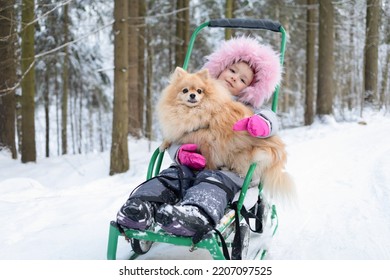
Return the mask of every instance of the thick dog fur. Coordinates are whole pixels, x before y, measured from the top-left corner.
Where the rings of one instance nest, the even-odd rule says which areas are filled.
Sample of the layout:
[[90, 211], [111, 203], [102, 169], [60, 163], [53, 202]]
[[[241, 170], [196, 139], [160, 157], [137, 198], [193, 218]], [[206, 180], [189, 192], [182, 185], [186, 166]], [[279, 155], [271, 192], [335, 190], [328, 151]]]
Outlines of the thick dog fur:
[[253, 111], [242, 103], [233, 100], [229, 91], [217, 80], [210, 78], [207, 68], [196, 73], [189, 73], [181, 68], [177, 67], [171, 78], [170, 84], [164, 90], [157, 106], [158, 116], [164, 139], [161, 149], [168, 148], [171, 142], [180, 144], [191, 143], [197, 144], [200, 149], [200, 153], [206, 158], [207, 162], [206, 168], [211, 169], [224, 168], [235, 172], [242, 176], [245, 176], [251, 163], [258, 162], [257, 167], [253, 175], [253, 179], [261, 179], [264, 189], [272, 194], [285, 196], [293, 193], [294, 185], [293, 181], [289, 174], [284, 171], [287, 157], [284, 144], [278, 135], [264, 139], [252, 137], [245, 131], [233, 131], [233, 124], [239, 120], [253, 115]]

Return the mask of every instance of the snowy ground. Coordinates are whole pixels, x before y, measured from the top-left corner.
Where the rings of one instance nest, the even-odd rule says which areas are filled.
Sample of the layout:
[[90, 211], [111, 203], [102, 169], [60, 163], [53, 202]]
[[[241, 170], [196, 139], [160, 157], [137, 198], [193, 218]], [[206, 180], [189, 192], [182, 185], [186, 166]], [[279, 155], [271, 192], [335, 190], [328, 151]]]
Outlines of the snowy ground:
[[[280, 133], [288, 146], [289, 157], [288, 170], [296, 178], [299, 199], [296, 205], [278, 205], [279, 226], [267, 259], [276, 260], [340, 260], [344, 259], [359, 260], [390, 260], [390, 118], [378, 114], [366, 117], [367, 125], [361, 125], [356, 122], [317, 124], [307, 127], [285, 130]], [[37, 164], [21, 164], [19, 160], [11, 160], [5, 153], [0, 153], [0, 260], [97, 260], [106, 258], [109, 223], [132, 189], [144, 180], [150, 156], [147, 141], [131, 141], [130, 146], [131, 170], [124, 174], [108, 177], [109, 163], [109, 153], [82, 155], [74, 155], [38, 160]], [[144, 257], [153, 259], [166, 258], [176, 259], [209, 258], [201, 252], [189, 253], [187, 248], [172, 248], [159, 244]], [[128, 255], [129, 245], [120, 242], [119, 254]], [[153, 143], [152, 152], [159, 144]]]

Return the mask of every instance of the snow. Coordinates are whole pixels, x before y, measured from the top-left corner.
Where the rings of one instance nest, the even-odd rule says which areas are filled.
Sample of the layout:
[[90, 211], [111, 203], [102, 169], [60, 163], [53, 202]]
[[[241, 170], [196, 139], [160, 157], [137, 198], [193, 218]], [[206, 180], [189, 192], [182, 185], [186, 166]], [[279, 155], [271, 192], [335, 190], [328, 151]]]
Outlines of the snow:
[[[310, 126], [284, 130], [280, 133], [287, 145], [289, 155], [288, 170], [295, 178], [297, 185], [298, 201], [294, 203], [278, 204], [279, 228], [273, 239], [267, 259], [272, 260], [390, 260], [390, 118], [382, 113], [372, 114], [365, 113], [366, 126], [355, 121], [341, 122], [329, 121], [325, 124], [317, 122]], [[123, 174], [109, 176], [109, 152], [83, 155], [71, 155], [38, 159], [37, 163], [21, 164], [19, 160], [13, 160], [4, 152], [0, 152], [0, 260], [102, 260], [106, 258], [109, 222], [115, 218], [117, 210], [124, 203], [132, 189], [144, 181], [151, 154], [160, 142], [152, 143], [152, 150], [148, 151], [148, 142], [144, 140], [129, 140], [130, 170]], [[210, 258], [207, 254], [198, 250], [192, 253], [185, 247], [170, 247], [165, 244], [155, 244], [149, 253], [142, 257], [146, 259], [197, 259]], [[118, 253], [121, 258], [129, 255], [130, 246], [121, 240], [118, 245]], [[167, 156], [162, 167], [168, 166], [169, 161]]]

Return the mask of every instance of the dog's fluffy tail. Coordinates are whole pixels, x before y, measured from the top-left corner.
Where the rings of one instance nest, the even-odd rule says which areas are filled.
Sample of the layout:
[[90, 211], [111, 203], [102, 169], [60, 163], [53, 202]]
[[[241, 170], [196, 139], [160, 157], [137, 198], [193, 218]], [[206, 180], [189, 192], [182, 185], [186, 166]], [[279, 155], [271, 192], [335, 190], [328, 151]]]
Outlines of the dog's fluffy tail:
[[285, 171], [280, 168], [269, 168], [263, 171], [262, 179], [263, 185], [265, 190], [273, 195], [273, 196], [289, 200], [294, 200], [296, 195], [295, 183], [292, 177], [289, 173]]

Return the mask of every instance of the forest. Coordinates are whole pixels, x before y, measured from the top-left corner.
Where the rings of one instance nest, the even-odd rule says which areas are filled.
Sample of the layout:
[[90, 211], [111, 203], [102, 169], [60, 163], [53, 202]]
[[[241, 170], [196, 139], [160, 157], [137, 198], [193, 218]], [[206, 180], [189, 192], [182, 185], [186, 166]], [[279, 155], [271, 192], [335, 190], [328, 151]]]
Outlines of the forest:
[[[219, 0], [215, 1], [181, 0], [160, 1], [118, 0], [113, 1], [97, 0], [0, 0], [0, 150], [22, 163], [37, 162], [39, 158], [75, 154], [97, 153], [111, 150], [110, 175], [129, 171], [132, 151], [128, 149], [128, 140], [145, 138], [151, 141], [161, 140], [154, 108], [162, 90], [167, 84], [171, 72], [183, 63], [191, 34], [199, 25], [212, 19], [226, 18], [267, 19], [280, 22], [287, 34], [283, 79], [279, 92], [278, 115], [283, 128], [311, 125], [315, 120], [327, 121], [329, 116], [338, 121], [350, 120], [363, 115], [365, 109], [389, 113], [390, 23], [390, 0]], [[201, 32], [197, 37], [189, 64], [189, 71], [201, 68], [207, 55], [222, 41], [233, 36], [252, 36], [278, 50], [281, 44], [280, 33], [260, 30], [209, 28]]]

